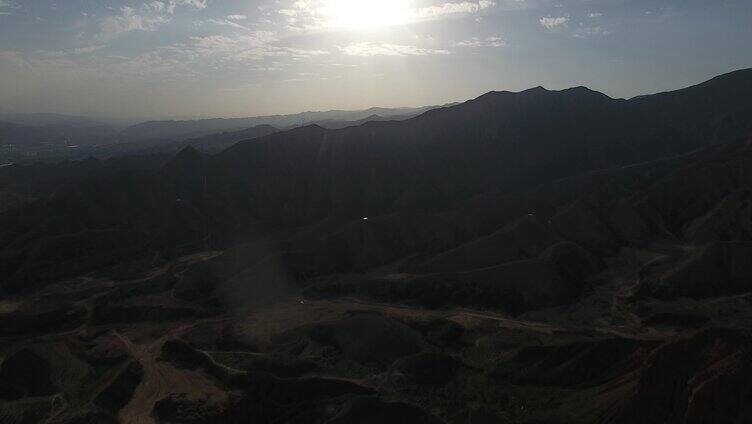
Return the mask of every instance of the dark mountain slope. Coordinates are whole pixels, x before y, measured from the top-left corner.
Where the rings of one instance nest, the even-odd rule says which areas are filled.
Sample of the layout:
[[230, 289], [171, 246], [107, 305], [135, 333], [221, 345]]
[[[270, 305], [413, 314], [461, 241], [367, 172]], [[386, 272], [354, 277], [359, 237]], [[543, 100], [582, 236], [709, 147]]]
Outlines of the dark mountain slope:
[[[519, 93], [490, 93], [455, 107], [432, 110], [416, 118], [401, 122], [371, 122], [360, 126], [331, 131], [314, 126], [277, 134], [257, 141], [239, 144], [210, 160], [208, 171], [209, 192], [218, 193], [230, 184], [249, 196], [243, 196], [244, 207], [250, 216], [296, 223], [309, 222], [332, 214], [356, 217], [385, 213], [396, 210], [435, 210], [467, 197], [490, 190], [508, 190], [588, 171], [648, 160], [684, 152], [703, 144], [701, 133], [693, 132], [673, 122], [653, 120], [648, 108], [663, 108], [658, 100], [648, 106], [636, 107], [629, 101], [611, 99], [604, 95], [582, 88], [553, 92], [538, 88]], [[736, 112], [739, 104], [721, 101], [703, 117], [692, 116], [695, 123], [715, 122], [719, 116]], [[728, 82], [723, 81], [705, 86], [710, 93], [721, 92]], [[239, 197], [232, 194], [224, 203]], [[750, 96], [741, 102], [751, 103]]]
[[271, 125], [259, 125], [238, 131], [224, 132], [203, 137], [185, 140], [180, 144], [193, 146], [202, 150], [218, 152], [225, 149], [238, 142], [263, 137], [280, 131]]
[[[709, 177], [692, 189], [709, 200], [687, 209], [677, 196], [698, 194], [671, 186], [682, 183], [676, 178], [662, 191], [655, 178], [685, 173], [701, 178], [692, 168], [717, 153], [712, 149], [688, 157], [586, 175], [583, 180], [562, 180], [597, 170], [679, 154], [710, 141], [673, 120], [652, 120], [645, 110], [662, 107], [663, 95], [639, 99], [641, 107], [581, 87], [556, 92], [538, 88], [518, 93], [494, 92], [454, 107], [432, 110], [416, 118], [399, 122], [374, 122], [338, 130], [309, 126], [240, 143], [213, 157], [191, 150], [184, 151], [156, 174], [136, 176], [123, 175], [82, 185], [71, 192], [0, 217], [0, 250], [16, 259], [6, 261], [6, 275], [15, 275], [32, 245], [45, 239], [90, 230], [123, 230], [152, 235], [151, 249], [174, 252], [177, 246], [221, 246], [275, 230], [289, 231], [327, 219], [331, 224], [326, 232], [295, 241], [324, 255], [286, 255], [291, 273], [316, 274], [362, 269], [420, 253], [426, 258], [490, 234], [524, 215], [536, 214], [550, 233], [544, 240], [571, 240], [602, 256], [614, 252], [624, 240], [683, 235], [682, 231], [694, 219], [711, 211], [722, 198]], [[736, 79], [721, 78], [687, 90], [706, 90], [714, 105], [691, 117], [699, 125], [744, 110], [752, 101], [752, 95], [729, 102], [726, 85], [738, 84], [741, 95], [746, 87]], [[713, 176], [738, 168], [724, 166], [736, 160], [729, 152], [745, 151], [738, 145], [719, 147], [718, 169], [702, 168]], [[385, 229], [363, 237], [361, 218], [384, 216]], [[501, 254], [498, 260], [531, 259], [547, 246], [539, 246], [523, 255]], [[495, 265], [492, 258], [479, 262], [486, 266]], [[735, 126], [730, 133], [744, 132]]]
[[45, 163], [17, 164], [0, 167], [0, 211], [11, 210], [31, 202], [36, 199], [46, 198], [52, 193], [71, 188], [87, 180], [104, 178], [122, 172], [153, 172], [173, 158], [167, 155], [154, 155], [141, 156], [121, 156], [104, 160], [90, 158], [79, 161], [65, 161], [57, 163]]
[[[357, 127], [333, 131], [310, 127], [283, 133], [250, 143], [241, 143], [212, 159], [218, 187], [227, 185], [227, 180], [246, 185], [244, 189], [256, 203], [250, 213], [260, 218], [288, 219], [299, 223], [331, 215], [362, 216], [379, 214], [399, 209], [430, 210], [447, 205], [455, 200], [491, 189], [508, 188], [545, 179], [558, 177], [611, 162], [611, 157], [599, 154], [598, 140], [605, 143], [618, 128], [600, 126], [597, 111], [603, 108], [603, 99], [586, 99], [585, 104], [570, 112], [562, 100], [568, 94], [546, 92], [543, 99], [524, 99], [535, 96], [532, 92], [518, 95], [532, 106], [543, 103], [537, 110], [528, 110], [526, 120], [517, 110], [527, 108], [519, 103], [517, 95], [502, 96], [487, 107], [483, 98], [455, 108], [438, 110], [405, 122], [373, 122]], [[639, 139], [652, 139], [648, 130], [639, 130], [637, 119], [620, 119], [622, 131], [639, 132]], [[494, 104], [501, 110], [492, 110]], [[568, 142], [576, 146], [564, 146]]]
[[207, 135], [199, 136], [191, 135], [174, 139], [170, 137], [160, 138], [136, 138], [132, 140], [128, 139], [99, 148], [94, 153], [101, 156], [113, 156], [123, 154], [175, 154], [185, 147], [190, 146], [211, 153], [217, 153], [240, 141], [253, 139], [275, 133], [277, 128], [267, 125], [260, 125], [239, 130], [215, 133], [211, 132]]
[[752, 395], [748, 383], [752, 371], [751, 367], [750, 334], [746, 330], [713, 328], [700, 331], [662, 346], [651, 354], [644, 369], [639, 374], [639, 381], [634, 399], [627, 404], [617, 423], [696, 423], [719, 422], [737, 423], [748, 422], [752, 417], [749, 407], [749, 400]]
[[[579, 296], [585, 287], [576, 284], [589, 278], [623, 247], [647, 246], [655, 243], [682, 246], [641, 270], [635, 293], [639, 298], [654, 297], [673, 299], [680, 297], [707, 298], [745, 293], [752, 274], [744, 258], [749, 249], [743, 229], [752, 226], [750, 214], [731, 215], [735, 220], [725, 220], [727, 231], [714, 233], [719, 245], [693, 247], [693, 240], [682, 228], [714, 211], [719, 200], [715, 193], [752, 191], [752, 180], [743, 176], [751, 170], [749, 141], [743, 140], [711, 147], [678, 157], [548, 182], [535, 188], [514, 193], [485, 194], [440, 213], [410, 219], [391, 216], [391, 221], [371, 220], [355, 228], [343, 227], [331, 237], [312, 237], [313, 243], [295, 242], [298, 251], [288, 263], [290, 271], [310, 275], [314, 269], [327, 273], [364, 270], [395, 262], [403, 277], [353, 279], [351, 283], [323, 283], [311, 291], [317, 295], [365, 294], [382, 300], [430, 305], [446, 305], [447, 298], [466, 306], [489, 307], [487, 302], [502, 304], [514, 298], [514, 292], [506, 291], [519, 281], [527, 281], [518, 292], [524, 294], [538, 289], [550, 295], [556, 292], [545, 283], [556, 280], [563, 281], [556, 287], [572, 290], [552, 303]], [[576, 247], [556, 253], [568, 265], [545, 278], [527, 280], [544, 267], [542, 250], [556, 246], [563, 239]], [[692, 196], [696, 203], [680, 217], [663, 208], [667, 204], [683, 205], [685, 195]], [[686, 175], [693, 173], [706, 180], [696, 188]], [[500, 264], [512, 272], [502, 274], [484, 273]], [[524, 301], [528, 305], [547, 301], [544, 295]], [[522, 262], [533, 264], [528, 268], [511, 268], [505, 265]], [[513, 301], [504, 308], [510, 312], [523, 303]], [[598, 260], [586, 259], [588, 254], [595, 255]], [[584, 246], [589, 253], [578, 253]]]
[[749, 118], [752, 108], [749, 99], [752, 94], [752, 69], [744, 69], [719, 76], [700, 84], [685, 89], [634, 98], [629, 103], [641, 111], [654, 122], [665, 122], [688, 135], [699, 136], [700, 143], [726, 141], [752, 131], [752, 122]]

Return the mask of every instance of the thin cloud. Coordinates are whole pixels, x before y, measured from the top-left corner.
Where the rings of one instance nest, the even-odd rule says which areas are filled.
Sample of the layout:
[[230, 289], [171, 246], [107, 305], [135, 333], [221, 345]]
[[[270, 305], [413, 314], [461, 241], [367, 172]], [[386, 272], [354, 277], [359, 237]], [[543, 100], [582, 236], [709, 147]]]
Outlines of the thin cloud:
[[19, 52], [11, 50], [0, 50], [0, 70], [8, 74], [23, 74], [28, 75], [32, 71], [32, 67], [28, 60], [22, 57]]
[[217, 64], [240, 63], [251, 61], [256, 61], [271, 57], [285, 57], [296, 60], [329, 54], [327, 50], [297, 48], [277, 45], [278, 41], [274, 33], [266, 31], [256, 31], [238, 36], [230, 36], [216, 35], [201, 37], [191, 37], [188, 44], [174, 45], [172, 49], [179, 52], [187, 58], [196, 58], [201, 57], [210, 59]]
[[557, 17], [542, 17], [539, 21], [540, 25], [549, 30], [553, 30], [566, 25], [569, 20], [569, 17], [563, 16]]
[[164, 4], [160, 2], [154, 2], [153, 4], [145, 5], [138, 10], [128, 6], [123, 6], [120, 10], [121, 14], [105, 18], [100, 24], [100, 29], [99, 38], [106, 40], [111, 40], [123, 34], [134, 31], [154, 31], [161, 25], [170, 21], [170, 17], [164, 14]]
[[491, 37], [483, 38], [473, 37], [473, 38], [466, 40], [461, 41], [456, 43], [456, 47], [467, 47], [472, 48], [487, 47], [496, 48], [506, 46], [506, 42], [499, 37]]
[[234, 20], [226, 19], [209, 19], [204, 22], [212, 24], [227, 26], [237, 29], [241, 29], [243, 30], [250, 31], [252, 29], [239, 23]]
[[10, 9], [15, 9], [19, 8], [19, 6], [7, 0], [0, 0], [0, 15], [13, 15], [14, 13], [7, 10]]
[[599, 36], [605, 36], [611, 34], [608, 30], [600, 26], [596, 26], [592, 27], [587, 27], [579, 28], [574, 32], [573, 36], [577, 38], [585, 38]]
[[41, 53], [45, 55], [51, 57], [61, 57], [79, 55], [84, 55], [92, 53], [103, 49], [109, 46], [106, 44], [95, 45], [87, 46], [64, 50], [45, 52]]
[[173, 14], [177, 6], [186, 6], [191, 7], [195, 9], [202, 10], [208, 7], [208, 0], [170, 0], [167, 5], [169, 14]]
[[446, 3], [439, 5], [419, 9], [414, 13], [416, 18], [421, 19], [428, 19], [437, 18], [449, 15], [464, 14], [472, 14], [496, 5], [495, 1], [482, 0], [477, 2], [470, 2]]
[[446, 55], [451, 53], [447, 50], [441, 50], [424, 48], [415, 46], [381, 43], [364, 42], [358, 43], [339, 48], [345, 55], [366, 57], [377, 56], [416, 56], [439, 55]]
[[[337, 25], [332, 17], [332, 8], [324, 1], [298, 0], [276, 9], [273, 14], [283, 21], [288, 29], [299, 31], [312, 31], [330, 28]], [[496, 6], [498, 2], [489, 0], [446, 2], [424, 7], [405, 10], [399, 23], [414, 23], [422, 21], [441, 19], [461, 15], [477, 14], [484, 10]]]
[[135, 31], [155, 31], [162, 25], [170, 22], [177, 8], [183, 6], [199, 10], [205, 9], [208, 5], [208, 0], [172, 0], [168, 1], [154, 1], [143, 3], [140, 7], [136, 8], [129, 6], [121, 6], [119, 15], [108, 16], [100, 22], [98, 38], [102, 40], [111, 40], [123, 34]]

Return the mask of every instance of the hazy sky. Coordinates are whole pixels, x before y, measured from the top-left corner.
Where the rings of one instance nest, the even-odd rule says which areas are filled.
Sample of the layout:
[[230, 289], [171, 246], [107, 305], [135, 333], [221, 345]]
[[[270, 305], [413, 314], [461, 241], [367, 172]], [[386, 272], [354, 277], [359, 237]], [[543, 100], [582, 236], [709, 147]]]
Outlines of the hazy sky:
[[244, 116], [312, 110], [365, 108], [371, 106], [416, 106], [466, 100], [491, 90], [517, 90], [539, 85], [554, 89], [583, 84], [619, 98], [686, 86], [734, 69], [752, 67], [752, 0], [239, 0], [0, 0], [0, 110], [23, 112], [37, 111], [128, 118], [219, 116]]

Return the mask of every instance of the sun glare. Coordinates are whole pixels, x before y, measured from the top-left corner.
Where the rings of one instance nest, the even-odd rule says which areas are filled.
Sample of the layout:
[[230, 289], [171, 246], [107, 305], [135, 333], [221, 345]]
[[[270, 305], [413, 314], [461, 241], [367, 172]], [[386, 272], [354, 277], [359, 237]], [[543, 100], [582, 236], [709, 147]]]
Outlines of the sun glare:
[[407, 23], [410, 16], [409, 0], [326, 0], [323, 11], [327, 18], [329, 25], [336, 28], [359, 29], [372, 29]]

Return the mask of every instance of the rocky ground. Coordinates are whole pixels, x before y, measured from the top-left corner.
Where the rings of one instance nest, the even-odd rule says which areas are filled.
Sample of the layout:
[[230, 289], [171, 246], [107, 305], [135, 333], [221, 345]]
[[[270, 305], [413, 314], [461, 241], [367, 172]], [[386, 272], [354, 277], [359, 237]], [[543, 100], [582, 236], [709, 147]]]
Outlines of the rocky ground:
[[[574, 304], [533, 310], [517, 315], [489, 309], [458, 307], [429, 308], [382, 301], [368, 295], [306, 296], [310, 289], [294, 287], [260, 296], [240, 307], [206, 269], [223, 262], [227, 253], [207, 252], [180, 258], [156, 267], [134, 279], [115, 281], [105, 274], [91, 274], [3, 301], [0, 305], [1, 338], [0, 391], [0, 421], [6, 423], [196, 422], [332, 422], [520, 423], [743, 422], [751, 418], [749, 378], [752, 295], [719, 296], [711, 301], [659, 300], [638, 295], [657, 264], [685, 246], [655, 245], [640, 249], [623, 249], [598, 278], [598, 283]], [[341, 275], [342, 285], [355, 278]], [[380, 278], [405, 278], [391, 273]]]

